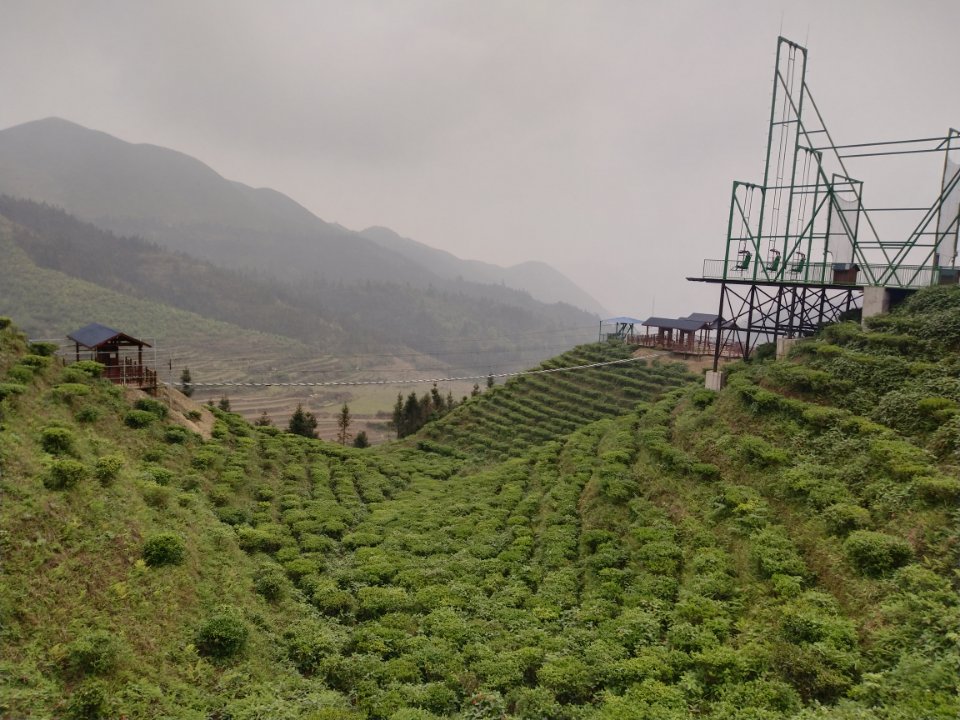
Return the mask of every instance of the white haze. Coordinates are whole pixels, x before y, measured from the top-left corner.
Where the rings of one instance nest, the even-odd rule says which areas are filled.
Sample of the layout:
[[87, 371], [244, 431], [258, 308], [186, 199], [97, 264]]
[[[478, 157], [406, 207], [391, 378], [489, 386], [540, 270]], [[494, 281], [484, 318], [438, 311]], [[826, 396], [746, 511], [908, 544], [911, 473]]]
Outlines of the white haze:
[[[167, 0], [163, 2], [3, 0], [0, 15], [0, 128], [54, 115], [133, 141], [172, 147], [203, 160], [228, 178], [283, 191], [323, 218], [356, 229], [378, 224], [463, 257], [507, 264], [538, 258], [564, 271], [615, 314], [649, 314], [672, 314], [713, 309], [716, 290], [684, 281], [722, 250], [731, 180], [761, 180], [775, 43], [780, 33], [810, 49], [809, 83], [838, 143], [934, 135], [960, 124], [960, 95], [957, 91], [959, 2], [639, 2], [535, 0], [278, 2]], [[909, 203], [933, 197], [936, 169], [912, 171]]]

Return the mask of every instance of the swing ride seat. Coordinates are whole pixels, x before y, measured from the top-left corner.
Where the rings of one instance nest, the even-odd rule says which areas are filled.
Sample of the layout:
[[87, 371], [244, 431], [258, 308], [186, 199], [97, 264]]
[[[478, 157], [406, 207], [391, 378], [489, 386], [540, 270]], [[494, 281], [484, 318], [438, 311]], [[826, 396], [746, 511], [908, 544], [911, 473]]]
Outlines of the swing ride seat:
[[775, 272], [779, 269], [780, 263], [781, 258], [779, 254], [774, 257], [773, 261], [769, 264], [767, 270], [771, 272]]
[[749, 269], [750, 264], [752, 257], [751, 253], [747, 252], [746, 251], [742, 259], [735, 267], [735, 269], [743, 271]]
[[802, 273], [804, 269], [806, 264], [806, 260], [799, 260], [796, 264], [792, 266], [791, 271], [793, 274], [797, 274]]

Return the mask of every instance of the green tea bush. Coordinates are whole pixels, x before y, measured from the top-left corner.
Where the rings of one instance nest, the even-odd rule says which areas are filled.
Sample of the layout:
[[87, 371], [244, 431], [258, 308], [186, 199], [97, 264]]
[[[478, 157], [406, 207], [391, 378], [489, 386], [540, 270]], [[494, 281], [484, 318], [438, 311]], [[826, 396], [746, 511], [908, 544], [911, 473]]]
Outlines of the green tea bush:
[[139, 483], [139, 489], [145, 503], [149, 506], [155, 509], [163, 509], [169, 506], [170, 502], [173, 497], [173, 493], [169, 487], [164, 486], [152, 481]]
[[185, 413], [185, 417], [189, 420], [196, 422], [202, 419], [202, 412], [198, 410], [189, 410]]
[[59, 348], [58, 343], [38, 341], [36, 342], [31, 342], [28, 347], [29, 352], [33, 354], [45, 357], [53, 357]]
[[322, 661], [329, 655], [340, 653], [342, 642], [328, 625], [320, 622], [305, 620], [287, 628], [283, 634], [284, 645], [288, 656], [300, 673], [306, 676], [312, 676], [320, 670]]
[[174, 425], [165, 429], [163, 437], [164, 441], [170, 444], [186, 444], [193, 434], [190, 431], [183, 427]]
[[762, 438], [744, 433], [740, 439], [739, 446], [739, 452], [742, 459], [753, 467], [764, 468], [787, 463], [789, 458], [786, 452], [772, 445]]
[[100, 679], [85, 681], [75, 689], [66, 706], [65, 716], [66, 720], [100, 720], [114, 716], [113, 707], [107, 686]]
[[32, 383], [35, 372], [32, 368], [21, 365], [15, 365], [8, 370], [7, 375], [10, 380], [14, 381], [14, 384], [26, 385]]
[[44, 368], [48, 367], [51, 363], [51, 358], [45, 356], [32, 354], [28, 354], [21, 357], [18, 363], [19, 365], [30, 368], [34, 372], [38, 372]]
[[218, 660], [224, 660], [235, 656], [243, 650], [248, 639], [249, 631], [246, 625], [237, 615], [234, 611], [223, 610], [210, 618], [198, 628], [195, 638], [195, 644], [200, 654]]
[[148, 427], [157, 419], [156, 415], [150, 412], [142, 410], [130, 410], [124, 417], [124, 423], [129, 427], [135, 429], [140, 429]]
[[74, 487], [87, 477], [87, 468], [83, 463], [72, 459], [59, 459], [52, 462], [43, 476], [43, 484], [47, 489], [56, 490], [64, 490]]
[[148, 537], [143, 546], [142, 553], [143, 558], [148, 566], [155, 567], [166, 565], [179, 565], [184, 561], [186, 547], [183, 538], [174, 533], [166, 532], [156, 534]]
[[869, 526], [871, 519], [869, 511], [853, 503], [841, 502], [828, 506], [823, 512], [823, 517], [829, 532], [834, 535], [845, 536], [854, 530], [858, 530]]
[[63, 669], [69, 674], [74, 676], [101, 675], [107, 674], [116, 667], [119, 653], [119, 645], [114, 635], [104, 630], [93, 630], [80, 635], [66, 646], [61, 662]]
[[750, 556], [762, 577], [769, 578], [776, 574], [804, 577], [807, 572], [805, 563], [783, 527], [772, 525], [750, 534]]
[[75, 440], [72, 432], [66, 428], [58, 427], [46, 427], [41, 432], [40, 443], [44, 451], [53, 455], [63, 455], [70, 454], [74, 451], [75, 445]]
[[65, 382], [57, 385], [51, 389], [51, 394], [56, 398], [64, 402], [72, 406], [74, 399], [87, 396], [91, 394], [91, 388], [85, 384]]
[[135, 403], [134, 407], [139, 410], [151, 413], [159, 419], [165, 419], [168, 414], [168, 406], [162, 402], [152, 398], [140, 398]]
[[93, 423], [100, 419], [100, 412], [96, 407], [90, 406], [81, 408], [77, 411], [75, 416], [77, 421], [83, 423]]
[[960, 498], [960, 478], [943, 475], [930, 476], [917, 478], [914, 484], [917, 491], [928, 503], [935, 503], [953, 504]]
[[84, 373], [87, 377], [94, 378], [101, 378], [106, 367], [101, 363], [90, 360], [82, 360], [74, 363], [69, 367]]
[[95, 464], [93, 473], [97, 480], [104, 486], [111, 484], [117, 477], [125, 464], [123, 456], [116, 454], [110, 454], [99, 457]]
[[283, 573], [280, 569], [273, 566], [266, 566], [257, 570], [254, 576], [253, 582], [255, 591], [269, 602], [274, 603], [282, 599], [286, 591], [288, 583]]
[[11, 318], [7, 316], [0, 316], [0, 330], [4, 330], [10, 327], [13, 322]]
[[16, 383], [0, 383], [0, 401], [2, 401], [9, 397], [25, 393], [27, 389], [27, 385]]
[[71, 366], [67, 366], [62, 371], [60, 375], [60, 381], [64, 384], [73, 384], [86, 385], [90, 378], [90, 376], [78, 368]]
[[875, 577], [883, 575], [890, 571], [907, 563], [912, 559], [913, 552], [909, 543], [901, 538], [877, 532], [862, 530], [858, 530], [851, 533], [844, 542], [844, 550], [852, 564], [860, 571], [866, 575]]

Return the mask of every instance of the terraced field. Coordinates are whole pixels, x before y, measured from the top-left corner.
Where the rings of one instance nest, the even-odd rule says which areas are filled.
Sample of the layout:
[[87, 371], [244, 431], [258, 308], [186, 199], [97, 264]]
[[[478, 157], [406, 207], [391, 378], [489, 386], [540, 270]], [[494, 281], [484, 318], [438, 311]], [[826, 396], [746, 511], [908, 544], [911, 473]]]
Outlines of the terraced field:
[[[654, 399], [670, 389], [695, 379], [682, 364], [668, 362], [653, 353], [644, 353], [650, 357], [640, 357], [629, 362], [581, 370], [515, 377], [471, 400], [439, 421], [431, 424], [422, 431], [420, 437], [461, 453], [490, 460], [510, 457], [538, 444], [560, 438], [586, 423], [631, 411], [638, 402]], [[604, 343], [579, 346], [540, 365], [538, 369], [552, 369], [631, 359], [633, 351], [625, 345]]]

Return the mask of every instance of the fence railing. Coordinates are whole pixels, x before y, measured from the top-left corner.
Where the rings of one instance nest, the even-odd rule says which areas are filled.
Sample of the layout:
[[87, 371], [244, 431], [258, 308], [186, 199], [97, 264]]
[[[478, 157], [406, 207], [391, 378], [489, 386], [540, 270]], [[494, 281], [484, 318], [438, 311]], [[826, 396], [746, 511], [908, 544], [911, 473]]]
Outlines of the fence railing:
[[887, 287], [920, 288], [932, 285], [938, 276], [935, 268], [931, 266], [901, 265], [892, 270], [889, 265], [879, 264], [839, 267], [829, 263], [797, 263], [789, 262], [775, 267], [769, 263], [755, 261], [747, 263], [741, 260], [706, 259], [703, 263], [703, 277], [710, 279], [742, 280], [757, 282], [811, 284], [850, 285], [854, 286], [875, 285]]
[[[627, 335], [626, 340], [627, 344], [666, 350], [682, 354], [705, 356], [712, 356], [716, 350], [716, 343], [715, 339], [692, 340], [684, 341], [652, 335]], [[743, 358], [743, 348], [740, 343], [732, 342], [726, 342], [721, 345], [720, 356], [728, 358]]]

